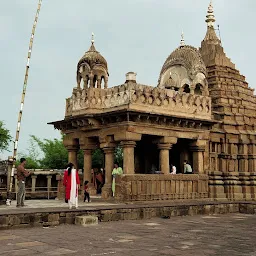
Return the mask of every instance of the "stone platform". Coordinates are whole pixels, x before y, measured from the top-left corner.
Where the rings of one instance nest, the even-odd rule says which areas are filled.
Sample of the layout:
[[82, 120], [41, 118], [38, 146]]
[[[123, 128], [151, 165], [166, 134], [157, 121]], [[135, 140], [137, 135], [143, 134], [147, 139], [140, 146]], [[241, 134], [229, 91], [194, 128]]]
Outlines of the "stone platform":
[[105, 222], [98, 225], [85, 227], [74, 225], [62, 225], [54, 227], [41, 227], [22, 229], [0, 230], [0, 255], [17, 256], [33, 256], [35, 255], [44, 256], [129, 256], [133, 255], [140, 256], [252, 256], [256, 255], [256, 234], [253, 227], [256, 225], [256, 215], [242, 214], [233, 213], [233, 214], [210, 215], [212, 216], [203, 215], [180, 217], [173, 217], [169, 219], [155, 218], [148, 220], [143, 220], [115, 222]]
[[68, 205], [62, 201], [54, 200], [34, 200], [26, 201], [27, 206], [23, 208], [15, 208], [15, 201], [12, 202], [12, 206], [0, 206], [0, 229], [18, 228], [25, 227], [35, 227], [40, 226], [44, 227], [51, 226], [56, 226], [62, 224], [74, 224], [76, 216], [80, 216], [87, 215], [96, 216], [100, 222], [116, 221], [123, 220], [131, 220], [150, 219], [155, 217], [168, 218], [175, 216], [200, 215], [204, 214], [208, 215], [213, 214], [239, 213], [250, 214], [256, 214], [256, 202], [241, 201], [237, 202], [230, 202], [226, 201], [220, 202], [203, 200], [205, 201], [188, 200], [180, 201], [138, 202], [139, 203], [123, 203], [109, 202], [98, 199], [91, 203], [86, 203], [80, 202], [78, 209], [68, 209]]

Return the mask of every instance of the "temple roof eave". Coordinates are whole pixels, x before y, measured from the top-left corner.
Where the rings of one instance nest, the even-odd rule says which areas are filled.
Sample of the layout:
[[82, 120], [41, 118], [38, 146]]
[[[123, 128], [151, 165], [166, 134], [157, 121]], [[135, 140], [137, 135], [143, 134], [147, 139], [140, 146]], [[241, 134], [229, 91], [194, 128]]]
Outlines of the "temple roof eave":
[[203, 124], [208, 127], [212, 127], [215, 124], [219, 123], [219, 121], [213, 120], [204, 119], [188, 117], [183, 117], [174, 115], [162, 114], [155, 113], [136, 110], [122, 109], [124, 110], [120, 110], [103, 113], [99, 113], [92, 115], [83, 115], [72, 117], [68, 117], [63, 120], [47, 123], [53, 125], [55, 129], [62, 130], [75, 130], [79, 128], [83, 128], [98, 129], [104, 128], [104, 124], [110, 121], [113, 123], [120, 123], [120, 116], [124, 117], [122, 120], [126, 122], [133, 122], [131, 118], [136, 116], [136, 120], [149, 119], [163, 120], [163, 122], [167, 122], [168, 120], [174, 124], [179, 126], [181, 123], [185, 123], [187, 125], [192, 127], [198, 124], [199, 126]]

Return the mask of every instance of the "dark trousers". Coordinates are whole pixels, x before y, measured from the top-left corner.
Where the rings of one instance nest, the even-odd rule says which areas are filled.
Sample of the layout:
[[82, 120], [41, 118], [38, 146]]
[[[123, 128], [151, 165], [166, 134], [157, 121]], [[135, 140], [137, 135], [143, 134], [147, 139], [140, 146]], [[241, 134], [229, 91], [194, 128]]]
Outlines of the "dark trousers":
[[88, 202], [90, 202], [90, 194], [88, 192], [84, 192], [84, 203], [88, 197]]
[[101, 194], [102, 190], [102, 188], [103, 184], [98, 180], [96, 179], [97, 190], [97, 194]]

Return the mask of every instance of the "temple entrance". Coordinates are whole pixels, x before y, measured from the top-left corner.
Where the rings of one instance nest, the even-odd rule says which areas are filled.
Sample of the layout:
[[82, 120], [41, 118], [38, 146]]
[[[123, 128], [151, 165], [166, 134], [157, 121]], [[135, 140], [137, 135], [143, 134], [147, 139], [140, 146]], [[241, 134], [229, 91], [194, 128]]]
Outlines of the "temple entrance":
[[193, 160], [192, 153], [189, 149], [189, 143], [192, 141], [188, 139], [178, 139], [177, 143], [173, 145], [172, 149], [170, 151], [170, 165], [173, 164], [177, 169], [177, 173], [183, 173], [184, 171], [183, 167], [184, 165], [184, 160], [187, 160], [192, 167], [193, 165]]
[[135, 148], [135, 173], [138, 174], [152, 174], [157, 173], [158, 170], [159, 172], [159, 152], [157, 148], [157, 145], [152, 143], [153, 140], [157, 138], [157, 136], [143, 135], [141, 141], [138, 141]]

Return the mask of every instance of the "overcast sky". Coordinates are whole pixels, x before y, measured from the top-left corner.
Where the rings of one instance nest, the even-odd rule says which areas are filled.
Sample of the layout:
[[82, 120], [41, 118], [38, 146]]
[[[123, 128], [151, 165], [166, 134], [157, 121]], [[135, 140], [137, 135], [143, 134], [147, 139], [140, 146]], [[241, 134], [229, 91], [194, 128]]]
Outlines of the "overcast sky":
[[[137, 81], [144, 84], [156, 85], [161, 68], [168, 55], [179, 45], [181, 30], [184, 30], [186, 44], [198, 47], [206, 32], [205, 14], [210, 0], [73, 0], [43, 0], [42, 7], [36, 32], [32, 56], [19, 145], [19, 151], [25, 152], [28, 146], [29, 135], [35, 135], [41, 138], [52, 138], [59, 137], [59, 132], [54, 130], [47, 122], [64, 119], [65, 98], [71, 97], [72, 89], [76, 84], [76, 66], [78, 61], [90, 46], [91, 32], [95, 32], [95, 47], [105, 57], [108, 62], [110, 76], [109, 81], [110, 86], [119, 85], [125, 81], [125, 73], [129, 71], [137, 72]], [[0, 67], [1, 83], [0, 120], [3, 120], [14, 137], [26, 64], [28, 45], [38, 0], [0, 0]], [[217, 22], [220, 26], [223, 45], [226, 52], [254, 89], [256, 85], [255, 66], [256, 55], [254, 45], [256, 40], [255, 27], [255, 18], [256, 0], [213, 0]], [[3, 152], [2, 157], [13, 153]]]

